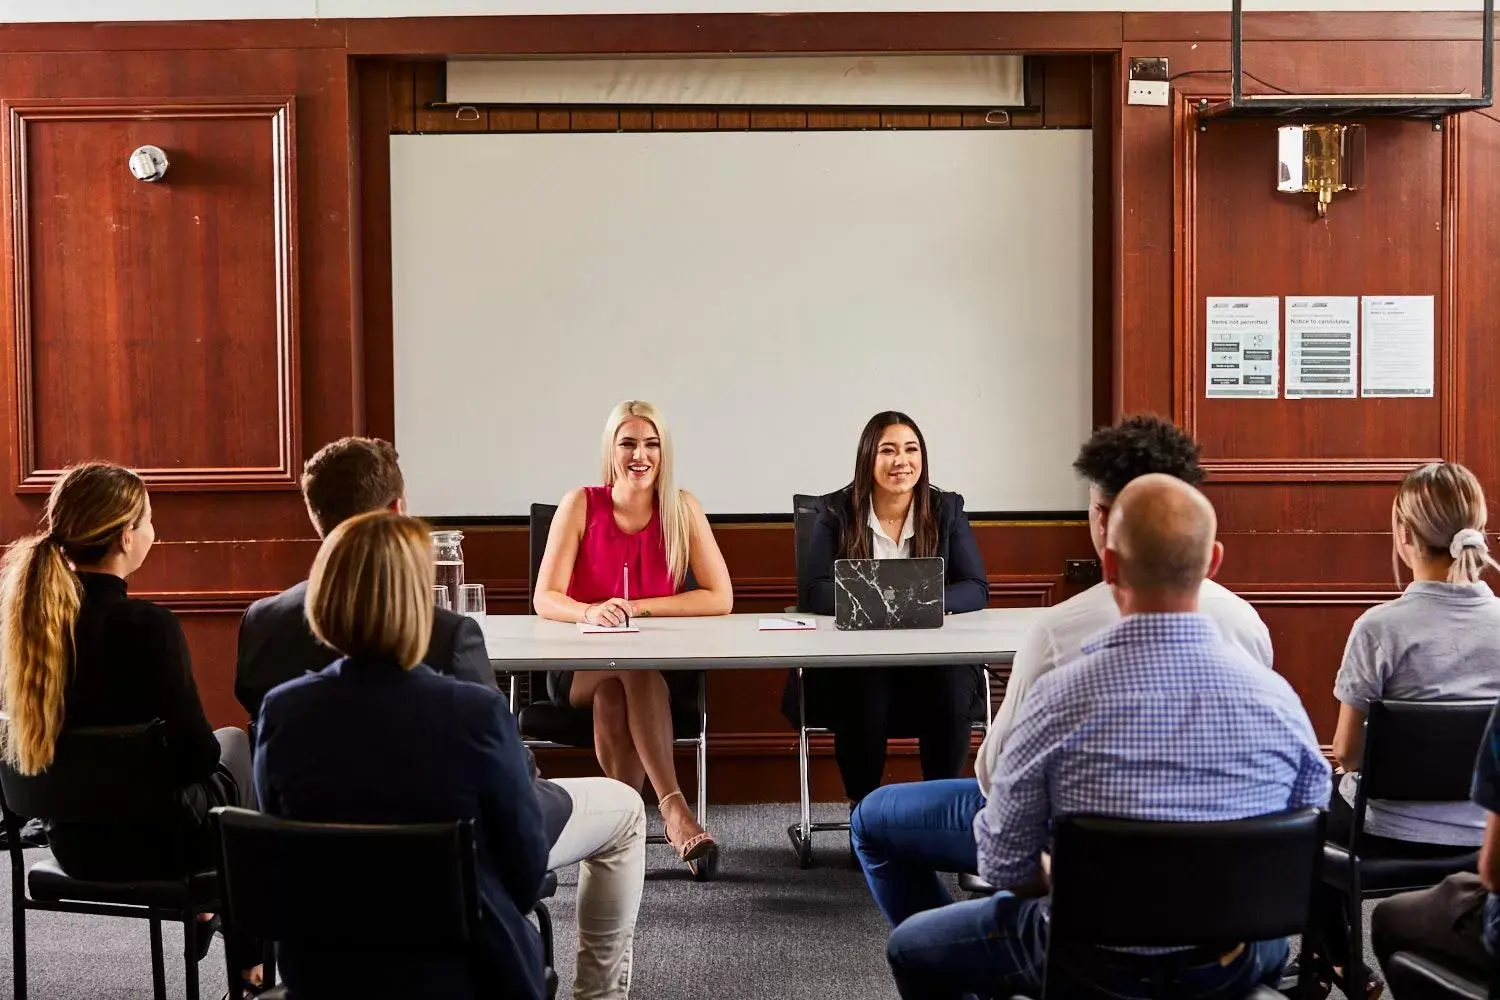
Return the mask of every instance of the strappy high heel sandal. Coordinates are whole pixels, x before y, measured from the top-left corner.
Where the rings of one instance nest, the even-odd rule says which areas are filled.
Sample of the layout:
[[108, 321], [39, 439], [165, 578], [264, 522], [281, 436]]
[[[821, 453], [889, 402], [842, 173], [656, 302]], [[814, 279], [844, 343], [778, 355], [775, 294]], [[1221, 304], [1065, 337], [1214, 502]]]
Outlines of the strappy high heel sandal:
[[[668, 836], [668, 843], [678, 855], [681, 860], [691, 865], [718, 849], [712, 836], [705, 831], [681, 843], [675, 842]], [[666, 815], [664, 803], [674, 797], [681, 797], [686, 805], [686, 798], [680, 790], [669, 794], [660, 800], [658, 808], [665, 821]]]

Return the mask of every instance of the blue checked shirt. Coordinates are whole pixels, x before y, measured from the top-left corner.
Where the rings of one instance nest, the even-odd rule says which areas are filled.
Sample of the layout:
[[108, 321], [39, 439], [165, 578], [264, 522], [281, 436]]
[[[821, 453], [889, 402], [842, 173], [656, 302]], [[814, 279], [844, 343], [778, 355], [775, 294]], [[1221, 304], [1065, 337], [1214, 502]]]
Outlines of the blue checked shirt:
[[1132, 615], [1085, 643], [1081, 658], [1038, 679], [1003, 750], [985, 806], [974, 822], [980, 875], [995, 887], [1016, 887], [1037, 877], [1052, 817], [1072, 813], [1095, 813], [1156, 821], [1212, 821], [1236, 819], [1310, 806], [1327, 806], [1331, 775], [1300, 699], [1282, 677], [1223, 641], [1214, 619], [1198, 613]]

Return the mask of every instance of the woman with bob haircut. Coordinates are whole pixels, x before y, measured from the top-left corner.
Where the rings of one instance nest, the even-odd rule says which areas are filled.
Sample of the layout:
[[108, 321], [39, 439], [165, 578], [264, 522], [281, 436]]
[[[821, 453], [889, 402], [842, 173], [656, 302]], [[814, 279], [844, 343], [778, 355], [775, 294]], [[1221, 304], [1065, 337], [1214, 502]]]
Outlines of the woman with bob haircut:
[[302, 821], [348, 823], [415, 823], [475, 819], [480, 917], [477, 933], [481, 960], [474, 966], [463, 956], [434, 956], [301, 954], [282, 948], [286, 983], [293, 994], [344, 995], [352, 962], [379, 972], [369, 991], [384, 996], [498, 997], [539, 1000], [546, 995], [540, 937], [525, 915], [534, 908], [545, 875], [548, 847], [528, 756], [501, 694], [486, 687], [441, 675], [421, 663], [431, 631], [434, 570], [428, 528], [420, 521], [384, 509], [355, 516], [336, 527], [323, 542], [312, 568], [306, 600], [307, 617], [315, 636], [342, 656], [327, 667], [276, 687], [265, 698], [257, 728], [256, 787], [265, 813]]
[[[671, 436], [661, 412], [647, 401], [627, 400], [617, 405], [607, 419], [602, 440], [602, 484], [571, 490], [562, 500], [550, 528], [534, 594], [536, 614], [549, 620], [619, 626], [634, 618], [725, 615], [733, 609], [733, 589], [728, 570], [704, 512], [695, 497], [675, 485]], [[718, 847], [693, 814], [679, 786], [672, 755], [671, 695], [696, 697], [695, 687], [672, 690], [660, 670], [592, 670], [554, 674], [552, 688], [576, 708], [592, 707], [596, 756], [605, 774], [637, 789], [648, 777], [657, 796], [668, 840], [683, 861], [714, 865]], [[693, 676], [683, 674], [677, 684], [697, 684]]]

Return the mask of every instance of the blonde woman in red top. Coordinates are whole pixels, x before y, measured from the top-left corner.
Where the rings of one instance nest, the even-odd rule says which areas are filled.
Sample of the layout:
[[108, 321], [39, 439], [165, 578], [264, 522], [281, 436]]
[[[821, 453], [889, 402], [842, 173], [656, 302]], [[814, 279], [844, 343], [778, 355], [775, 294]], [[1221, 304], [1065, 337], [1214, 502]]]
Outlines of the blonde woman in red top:
[[[732, 611], [733, 591], [727, 567], [702, 509], [694, 496], [676, 487], [670, 434], [659, 411], [647, 401], [624, 401], [614, 409], [606, 423], [602, 444], [603, 485], [574, 489], [563, 498], [552, 523], [538, 575], [534, 603], [538, 615], [552, 620], [618, 626], [634, 618], [724, 615]], [[717, 848], [692, 813], [674, 772], [669, 683], [659, 670], [602, 670], [572, 672], [559, 679], [571, 705], [592, 708], [596, 756], [605, 774], [638, 789], [647, 778], [657, 795], [668, 839], [684, 861], [696, 861]], [[683, 589], [690, 572], [697, 587]]]

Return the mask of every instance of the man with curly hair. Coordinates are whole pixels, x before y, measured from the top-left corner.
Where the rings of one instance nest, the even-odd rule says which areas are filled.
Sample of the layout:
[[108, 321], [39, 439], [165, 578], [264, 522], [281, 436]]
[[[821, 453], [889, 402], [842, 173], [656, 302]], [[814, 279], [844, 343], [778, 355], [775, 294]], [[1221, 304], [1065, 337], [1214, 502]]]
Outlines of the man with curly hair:
[[[1043, 612], [1016, 651], [1005, 695], [975, 762], [977, 780], [967, 778], [888, 785], [867, 796], [851, 816], [851, 840], [875, 900], [893, 927], [914, 914], [952, 902], [938, 872], [977, 872], [977, 852], [972, 823], [983, 807], [992, 772], [1021, 707], [1039, 678], [1078, 657], [1086, 641], [1121, 619], [1109, 586], [1102, 582]], [[1089, 530], [1096, 553], [1103, 554], [1114, 500], [1132, 480], [1147, 474], [1165, 474], [1195, 487], [1203, 478], [1197, 442], [1173, 424], [1152, 415], [1137, 415], [1095, 432], [1081, 449], [1072, 467], [1089, 484]], [[1216, 621], [1226, 642], [1268, 667], [1273, 663], [1270, 633], [1251, 605], [1211, 579], [1204, 579], [1199, 592], [1199, 609]]]

